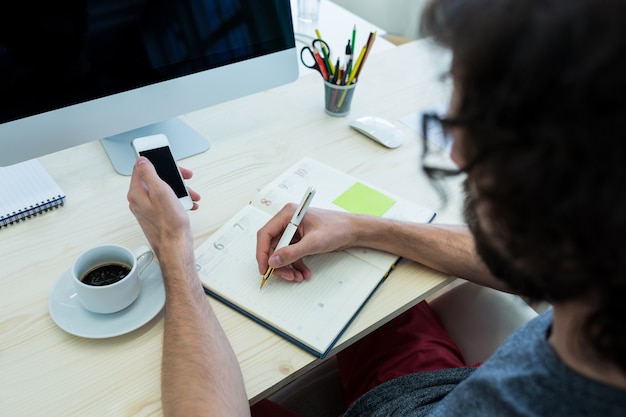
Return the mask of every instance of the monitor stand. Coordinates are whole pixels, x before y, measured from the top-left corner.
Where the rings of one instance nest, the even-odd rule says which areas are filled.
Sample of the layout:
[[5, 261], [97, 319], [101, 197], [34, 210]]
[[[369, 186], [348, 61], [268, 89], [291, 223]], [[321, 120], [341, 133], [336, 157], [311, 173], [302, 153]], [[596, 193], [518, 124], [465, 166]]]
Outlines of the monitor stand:
[[139, 137], [152, 135], [162, 133], [166, 135], [170, 144], [174, 158], [178, 160], [200, 153], [204, 152], [210, 148], [210, 144], [207, 139], [179, 118], [174, 118], [136, 129], [132, 130], [113, 136], [105, 138], [100, 141], [106, 152], [115, 170], [122, 175], [131, 175], [133, 167], [136, 157], [131, 145], [132, 140]]

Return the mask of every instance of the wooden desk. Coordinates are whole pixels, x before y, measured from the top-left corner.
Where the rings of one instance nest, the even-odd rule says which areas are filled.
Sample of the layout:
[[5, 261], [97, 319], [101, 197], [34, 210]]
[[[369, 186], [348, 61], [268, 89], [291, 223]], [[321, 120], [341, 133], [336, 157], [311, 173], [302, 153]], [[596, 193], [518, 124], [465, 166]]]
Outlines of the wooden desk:
[[[160, 368], [163, 319], [162, 313], [140, 329], [120, 337], [96, 340], [72, 336], [57, 327], [48, 314], [48, 295], [55, 281], [81, 251], [98, 244], [116, 243], [135, 248], [146, 241], [128, 208], [126, 197], [130, 178], [115, 174], [98, 141], [40, 158], [42, 162], [69, 197], [62, 208], [0, 230], [0, 411], [5, 416], [71, 415], [90, 416], [133, 416], [160, 415]], [[302, 156], [310, 156], [412, 200], [437, 209], [439, 200], [422, 175], [418, 160], [422, 144], [417, 134], [398, 122], [399, 117], [441, 101], [447, 93], [431, 66], [425, 44], [416, 42], [371, 56], [356, 91], [350, 117], [336, 119], [323, 113], [323, 87], [318, 75], [303, 76], [292, 84], [183, 116], [211, 140], [211, 150], [181, 163], [196, 172], [189, 184], [203, 195], [200, 210], [191, 214], [196, 246], [201, 243], [264, 185]], [[316, 358], [218, 302], [211, 301], [242, 365], [248, 395], [252, 403], [267, 395], [317, 363]], [[447, 283], [449, 278], [404, 260], [385, 282], [337, 345], [338, 350], [405, 310]], [[347, 125], [352, 118], [374, 114], [398, 123], [407, 135], [407, 144], [390, 151], [355, 132]], [[442, 216], [457, 220], [457, 205], [454, 200]]]

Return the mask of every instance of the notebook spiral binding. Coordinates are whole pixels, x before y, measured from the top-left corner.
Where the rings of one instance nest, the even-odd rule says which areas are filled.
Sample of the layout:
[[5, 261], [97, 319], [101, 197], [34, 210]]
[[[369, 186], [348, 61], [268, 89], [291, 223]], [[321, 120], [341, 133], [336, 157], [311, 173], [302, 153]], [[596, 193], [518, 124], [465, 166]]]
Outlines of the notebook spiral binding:
[[15, 211], [5, 216], [0, 217], [0, 229], [38, 215], [39, 214], [55, 209], [64, 205], [66, 196], [62, 195], [58, 195], [57, 197], [45, 200], [38, 204], [29, 206], [19, 211]]

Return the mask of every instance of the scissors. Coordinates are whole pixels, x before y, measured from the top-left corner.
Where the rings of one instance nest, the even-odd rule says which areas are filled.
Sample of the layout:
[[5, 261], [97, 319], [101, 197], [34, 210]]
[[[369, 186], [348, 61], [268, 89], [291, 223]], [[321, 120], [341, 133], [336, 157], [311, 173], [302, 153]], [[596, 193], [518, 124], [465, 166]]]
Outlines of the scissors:
[[[306, 46], [301, 49], [300, 58], [305, 67], [318, 71], [326, 81], [329, 79], [331, 70], [325, 61], [330, 57], [330, 49], [327, 43], [321, 39], [315, 39], [312, 43], [312, 47]], [[320, 53], [320, 49], [324, 55], [324, 58]], [[305, 59], [305, 51], [307, 55]]]

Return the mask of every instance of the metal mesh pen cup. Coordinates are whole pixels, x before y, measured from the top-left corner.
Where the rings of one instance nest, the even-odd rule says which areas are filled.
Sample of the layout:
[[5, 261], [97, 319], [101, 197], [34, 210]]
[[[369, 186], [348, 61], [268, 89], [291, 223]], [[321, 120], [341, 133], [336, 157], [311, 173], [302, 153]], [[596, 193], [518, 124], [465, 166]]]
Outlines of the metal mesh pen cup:
[[353, 95], [356, 87], [356, 82], [348, 85], [336, 85], [326, 81], [324, 82], [325, 90], [325, 112], [331, 116], [342, 117], [349, 114]]

